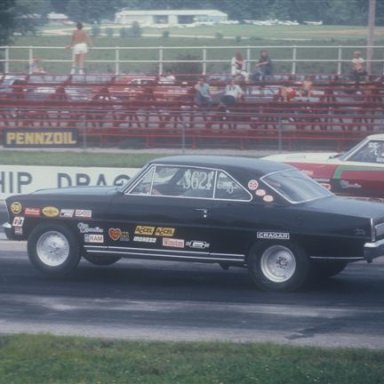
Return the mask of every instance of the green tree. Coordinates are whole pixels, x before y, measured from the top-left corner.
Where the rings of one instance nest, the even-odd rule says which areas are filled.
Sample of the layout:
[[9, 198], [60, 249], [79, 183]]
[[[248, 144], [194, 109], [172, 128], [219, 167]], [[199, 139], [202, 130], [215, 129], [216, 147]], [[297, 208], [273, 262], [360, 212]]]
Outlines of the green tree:
[[33, 33], [36, 32], [37, 27], [39, 24], [43, 9], [47, 10], [47, 0], [35, 0], [32, 2], [28, 0], [2, 0], [0, 3], [0, 44], [5, 45], [11, 42], [15, 31], [24, 34], [29, 32]]
[[16, 21], [17, 15], [16, 4], [16, 0], [3, 0], [0, 4], [0, 45], [4, 45], [8, 44], [11, 40], [12, 34], [17, 28]]
[[108, 5], [106, 8], [106, 0], [69, 0], [64, 10], [71, 20], [78, 21], [82, 21], [90, 23], [99, 23], [103, 19], [114, 19], [115, 12], [119, 10], [120, 6], [120, 0], [108, 0]]
[[361, 14], [358, 10], [360, 8], [358, 0], [350, 0], [347, 2], [344, 0], [333, 0], [328, 2], [328, 7], [327, 11], [325, 15], [325, 20], [327, 24], [358, 24], [367, 23], [367, 17]]

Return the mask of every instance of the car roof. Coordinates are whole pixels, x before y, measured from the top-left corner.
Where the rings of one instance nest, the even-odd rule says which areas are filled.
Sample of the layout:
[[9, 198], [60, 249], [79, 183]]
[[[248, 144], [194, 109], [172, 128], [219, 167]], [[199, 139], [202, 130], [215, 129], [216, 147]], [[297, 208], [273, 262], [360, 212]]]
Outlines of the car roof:
[[365, 138], [368, 140], [384, 140], [384, 134], [372, 134], [374, 135], [370, 135]]
[[289, 165], [268, 160], [253, 158], [234, 156], [203, 155], [177, 155], [175, 156], [171, 156], [154, 159], [149, 163], [154, 164], [162, 164], [171, 165], [204, 167], [213, 168], [218, 168], [230, 171], [248, 171], [255, 175], [256, 174], [262, 175], [286, 169], [291, 169], [293, 168]]

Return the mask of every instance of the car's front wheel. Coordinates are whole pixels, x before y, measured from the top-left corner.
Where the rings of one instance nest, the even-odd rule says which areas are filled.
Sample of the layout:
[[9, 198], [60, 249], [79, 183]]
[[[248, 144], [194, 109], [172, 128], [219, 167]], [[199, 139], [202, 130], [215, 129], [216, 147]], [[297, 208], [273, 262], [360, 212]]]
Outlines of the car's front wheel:
[[249, 256], [247, 261], [249, 274], [256, 285], [263, 290], [278, 291], [290, 291], [299, 289], [306, 283], [309, 277], [311, 268], [310, 261], [303, 249], [293, 242], [264, 242], [254, 245], [250, 251]]
[[40, 224], [32, 231], [28, 239], [27, 247], [28, 251], [28, 255], [32, 264], [40, 271], [50, 275], [59, 276], [66, 275], [74, 270], [77, 266], [80, 260], [81, 255], [79, 242], [71, 231], [64, 226], [57, 224]]

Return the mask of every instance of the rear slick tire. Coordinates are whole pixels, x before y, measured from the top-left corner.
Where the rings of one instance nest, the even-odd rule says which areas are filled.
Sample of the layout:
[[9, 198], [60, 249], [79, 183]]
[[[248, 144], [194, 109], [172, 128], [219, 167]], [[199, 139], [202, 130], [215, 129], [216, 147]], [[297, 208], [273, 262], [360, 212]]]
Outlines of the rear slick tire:
[[285, 242], [279, 242], [263, 242], [255, 244], [250, 250], [247, 262], [248, 266], [248, 271], [252, 280], [260, 289], [268, 291], [295, 291], [304, 286], [308, 281], [310, 276], [311, 266], [309, 258], [301, 247], [294, 243], [289, 241]]

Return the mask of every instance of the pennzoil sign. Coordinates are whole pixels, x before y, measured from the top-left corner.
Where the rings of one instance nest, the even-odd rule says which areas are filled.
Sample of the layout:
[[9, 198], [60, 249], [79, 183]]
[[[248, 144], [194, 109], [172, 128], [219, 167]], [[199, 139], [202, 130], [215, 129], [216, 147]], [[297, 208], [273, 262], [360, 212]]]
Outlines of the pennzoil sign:
[[4, 147], [78, 147], [78, 131], [74, 129], [19, 129], [4, 129]]

